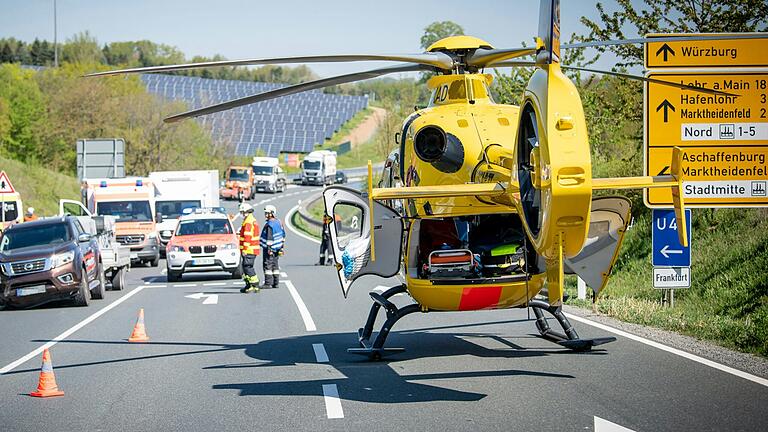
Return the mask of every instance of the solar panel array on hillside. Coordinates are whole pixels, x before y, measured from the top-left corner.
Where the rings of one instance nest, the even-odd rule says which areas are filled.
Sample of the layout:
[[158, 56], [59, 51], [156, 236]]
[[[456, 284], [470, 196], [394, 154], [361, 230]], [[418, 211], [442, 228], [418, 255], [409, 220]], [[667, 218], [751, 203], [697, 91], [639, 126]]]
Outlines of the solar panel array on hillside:
[[[318, 90], [314, 90], [253, 104], [198, 118], [211, 127], [214, 140], [224, 140], [232, 143], [236, 155], [252, 156], [259, 150], [268, 156], [276, 156], [281, 152], [310, 152], [316, 144], [321, 144], [359, 111], [367, 107], [369, 97], [325, 94]], [[265, 92], [283, 87], [279, 84], [243, 81], [210, 79], [158, 74], [145, 74], [140, 77], [150, 92], [164, 98], [184, 101], [193, 109]]]

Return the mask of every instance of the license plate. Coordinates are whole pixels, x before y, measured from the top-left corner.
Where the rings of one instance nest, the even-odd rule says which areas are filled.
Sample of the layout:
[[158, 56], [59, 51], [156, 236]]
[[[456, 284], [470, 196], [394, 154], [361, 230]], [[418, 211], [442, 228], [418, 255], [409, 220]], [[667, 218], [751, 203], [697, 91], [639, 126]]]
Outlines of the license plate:
[[130, 259], [138, 259], [138, 254], [136, 253], [131, 253], [130, 255]]
[[204, 265], [213, 265], [214, 263], [214, 259], [197, 259], [193, 260], [193, 265], [203, 266]]
[[24, 288], [20, 288], [16, 290], [16, 293], [18, 297], [44, 293], [46, 292], [46, 286], [44, 285], [38, 285], [40, 286], [36, 286]]

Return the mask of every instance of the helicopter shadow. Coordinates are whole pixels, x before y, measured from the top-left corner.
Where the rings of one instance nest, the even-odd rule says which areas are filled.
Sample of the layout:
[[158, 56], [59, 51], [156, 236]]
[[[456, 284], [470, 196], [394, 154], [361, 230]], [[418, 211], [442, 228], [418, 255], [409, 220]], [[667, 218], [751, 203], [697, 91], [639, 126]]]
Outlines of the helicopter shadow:
[[[508, 358], [543, 357], [552, 353], [546, 350], [518, 349], [489, 349], [466, 341], [456, 334], [415, 331], [405, 334], [397, 334], [392, 340], [410, 348], [382, 361], [374, 362], [346, 351], [354, 337], [347, 333], [321, 334], [269, 340], [245, 346], [245, 353], [253, 362], [207, 366], [204, 370], [250, 369], [249, 376], [256, 376], [270, 368], [311, 364], [319, 365], [317, 380], [286, 381], [258, 380], [213, 385], [214, 390], [237, 390], [240, 396], [323, 396], [323, 384], [338, 384], [341, 399], [370, 403], [398, 403], [444, 401], [478, 401], [488, 395], [481, 393], [457, 390], [441, 386], [436, 382], [466, 379], [491, 378], [537, 377], [544, 379], [574, 379], [573, 375], [520, 369], [448, 371], [412, 374], [401, 374], [396, 369], [404, 370], [398, 363], [410, 360], [436, 361], [440, 368], [453, 368], [454, 363], [438, 360], [444, 358], [464, 356], [483, 358]], [[322, 344], [328, 354], [329, 362], [317, 364], [312, 346]], [[334, 378], [326, 378], [335, 369]]]

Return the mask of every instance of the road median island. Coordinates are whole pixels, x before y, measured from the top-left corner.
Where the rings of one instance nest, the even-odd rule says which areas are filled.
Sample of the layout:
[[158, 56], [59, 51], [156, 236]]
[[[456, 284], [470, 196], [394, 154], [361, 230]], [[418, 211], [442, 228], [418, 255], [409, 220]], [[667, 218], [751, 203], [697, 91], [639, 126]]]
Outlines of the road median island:
[[322, 199], [322, 194], [318, 193], [312, 195], [301, 202], [293, 213], [289, 222], [296, 228], [305, 234], [310, 236], [319, 240], [322, 234], [322, 218], [324, 211], [324, 205]]

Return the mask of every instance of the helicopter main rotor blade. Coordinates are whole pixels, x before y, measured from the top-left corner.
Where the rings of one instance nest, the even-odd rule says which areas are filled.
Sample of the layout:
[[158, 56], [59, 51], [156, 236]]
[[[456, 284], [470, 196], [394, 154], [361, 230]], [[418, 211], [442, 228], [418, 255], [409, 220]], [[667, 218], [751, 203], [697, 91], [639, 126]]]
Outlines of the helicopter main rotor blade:
[[428, 66], [417, 64], [401, 64], [392, 66], [322, 79], [286, 87], [206, 107], [189, 111], [168, 117], [163, 120], [167, 123], [174, 122], [190, 118], [227, 110], [267, 100], [315, 89], [341, 84], [369, 79], [392, 73], [435, 70]]
[[494, 63], [514, 58], [535, 54], [536, 48], [526, 47], [521, 48], [501, 49], [478, 49], [468, 56], [466, 60], [467, 65], [478, 67], [486, 67]]
[[[739, 97], [740, 95], [725, 92], [687, 84], [678, 83], [640, 76], [624, 73], [600, 70], [575, 66], [561, 65], [562, 69], [576, 70], [619, 77], [634, 80], [645, 82], [654, 83], [686, 90], [695, 91], [708, 94]], [[509, 61], [511, 62], [501, 62], [490, 65], [491, 68], [514, 67], [535, 67], [537, 63], [533, 62]]]
[[667, 36], [627, 39], [623, 40], [618, 40], [596, 41], [567, 44], [561, 45], [561, 49], [567, 49], [606, 46], [633, 44], [639, 44], [653, 42], [669, 42], [692, 41], [721, 40], [748, 39], [764, 39], [768, 38], [768, 33], [749, 33], [747, 34], [713, 35], [687, 36]]
[[730, 96], [738, 97], [739, 95], [697, 86], [672, 82], [668, 81], [623, 73], [610, 71], [597, 70], [588, 68], [572, 66], [561, 65], [562, 69], [578, 70], [588, 72], [610, 75], [623, 78], [640, 81], [658, 84], [681, 89], [686, 90], [696, 91], [701, 93], [717, 95]]
[[123, 74], [150, 73], [165, 72], [227, 66], [266, 65], [273, 64], [332, 62], [381, 61], [397, 61], [414, 63], [433, 67], [444, 70], [451, 70], [455, 64], [453, 58], [447, 54], [440, 52], [433, 53], [380, 55], [356, 54], [320, 56], [312, 56], [254, 59], [231, 60], [215, 61], [174, 65], [143, 67], [91, 73], [85, 77], [105, 76]]

